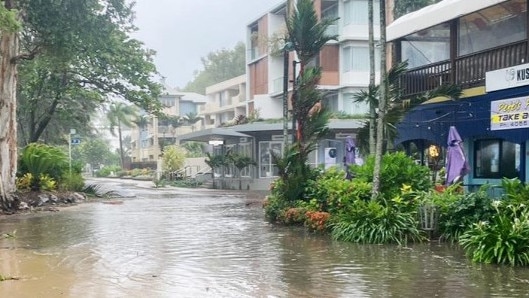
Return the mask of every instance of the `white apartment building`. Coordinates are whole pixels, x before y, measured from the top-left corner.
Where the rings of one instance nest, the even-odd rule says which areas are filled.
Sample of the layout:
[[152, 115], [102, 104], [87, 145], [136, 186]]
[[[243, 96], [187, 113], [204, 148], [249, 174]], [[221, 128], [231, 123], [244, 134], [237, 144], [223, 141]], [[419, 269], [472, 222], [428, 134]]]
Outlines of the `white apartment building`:
[[[330, 42], [324, 47], [314, 63], [322, 67], [321, 89], [326, 91], [325, 103], [331, 111], [338, 113], [361, 115], [368, 113], [368, 105], [361, 103], [354, 103], [353, 94], [368, 87], [369, 83], [368, 16], [368, 0], [317, 0], [313, 2], [320, 18], [339, 18], [335, 25], [330, 28], [331, 33], [339, 36], [337, 41]], [[287, 1], [284, 1], [247, 25], [247, 94], [249, 111], [258, 110], [261, 117], [266, 118], [282, 118], [282, 99], [284, 71], [283, 55], [279, 53], [282, 46], [280, 39], [286, 34], [285, 18]], [[379, 1], [374, 0], [374, 32], [375, 40], [379, 40]], [[297, 58], [291, 52], [289, 64], [289, 81], [293, 72], [292, 61]], [[380, 60], [376, 58], [375, 65], [377, 83], [379, 80]], [[375, 51], [379, 51], [381, 46], [376, 46]], [[375, 58], [380, 56], [375, 53]]]
[[[184, 121], [186, 115], [193, 113], [198, 114], [202, 106], [206, 104], [207, 100], [205, 96], [200, 94], [189, 92], [180, 92], [164, 84], [164, 90], [160, 96], [159, 99], [163, 107], [162, 112], [173, 119], [172, 121], [160, 119], [154, 115], [143, 112], [139, 117], [144, 118], [143, 122], [133, 128], [131, 134], [131, 163], [132, 168], [157, 168], [156, 164], [162, 152], [163, 146], [174, 144], [178, 136], [191, 132], [200, 127], [200, 123], [189, 124]], [[177, 118], [181, 121], [176, 123]]]
[[201, 128], [212, 128], [224, 125], [233, 121], [234, 117], [242, 115], [247, 116], [246, 87], [246, 75], [242, 75], [206, 88], [207, 103], [201, 107], [199, 115], [200, 114], [203, 122]]

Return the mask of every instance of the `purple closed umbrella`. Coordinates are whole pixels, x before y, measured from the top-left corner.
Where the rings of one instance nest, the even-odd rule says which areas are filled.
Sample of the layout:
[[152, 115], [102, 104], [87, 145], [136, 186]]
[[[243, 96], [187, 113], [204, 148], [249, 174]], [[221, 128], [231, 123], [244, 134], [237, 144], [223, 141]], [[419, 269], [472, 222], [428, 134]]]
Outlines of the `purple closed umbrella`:
[[469, 172], [469, 167], [461, 145], [462, 140], [457, 130], [454, 126], [451, 126], [449, 130], [448, 139], [448, 144], [446, 160], [446, 185], [450, 185], [456, 183], [461, 182], [463, 176]]
[[346, 139], [345, 144], [345, 149], [344, 164], [346, 168], [346, 179], [351, 179], [352, 177], [351, 172], [350, 174], [349, 166], [355, 164], [355, 156], [356, 146], [354, 141], [349, 135]]

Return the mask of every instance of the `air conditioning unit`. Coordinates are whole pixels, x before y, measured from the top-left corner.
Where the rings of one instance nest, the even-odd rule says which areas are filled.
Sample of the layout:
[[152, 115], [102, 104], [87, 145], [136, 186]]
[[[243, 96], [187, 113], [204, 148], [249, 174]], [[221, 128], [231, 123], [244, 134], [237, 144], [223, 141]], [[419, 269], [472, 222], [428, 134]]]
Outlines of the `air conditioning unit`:
[[324, 160], [325, 164], [325, 169], [329, 168], [335, 165], [336, 165], [336, 161], [337, 149], [334, 147], [328, 147], [324, 149], [325, 156]]

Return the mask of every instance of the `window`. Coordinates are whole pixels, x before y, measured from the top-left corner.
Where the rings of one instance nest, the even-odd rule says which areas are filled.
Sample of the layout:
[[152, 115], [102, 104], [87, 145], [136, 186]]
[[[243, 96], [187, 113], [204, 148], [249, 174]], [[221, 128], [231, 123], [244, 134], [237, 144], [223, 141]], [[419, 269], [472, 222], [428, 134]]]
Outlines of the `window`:
[[[344, 25], [368, 25], [368, 0], [345, 0], [344, 5], [344, 14], [343, 19]], [[374, 19], [374, 24], [379, 24], [380, 22], [379, 12], [380, 12], [380, 2], [375, 0], [373, 3]]]
[[283, 152], [283, 141], [271, 141], [269, 142], [259, 142], [259, 177], [274, 177], [278, 175], [278, 171], [277, 167], [273, 163], [271, 151], [276, 155], [282, 156]]
[[409, 35], [401, 43], [402, 52], [401, 57], [402, 61], [408, 60], [408, 67], [411, 68], [418, 67], [429, 64], [444, 61], [449, 59], [450, 51], [450, 28], [448, 23], [444, 23]]
[[518, 0], [513, 0], [476, 12], [460, 18], [459, 23], [459, 33], [458, 35], [459, 55], [464, 55], [523, 40], [526, 38], [526, 1]]
[[520, 157], [520, 145], [513, 143], [497, 139], [488, 139], [486, 140], [479, 140], [475, 142], [475, 149], [474, 176], [477, 178], [494, 178], [499, 179], [503, 177], [510, 178], [519, 177]]
[[337, 94], [333, 94], [331, 95], [325, 96], [325, 98], [323, 100], [323, 105], [331, 112], [337, 112], [339, 111], [338, 106], [338, 96]]
[[[345, 46], [342, 51], [343, 63], [342, 68], [344, 72], [369, 72], [369, 48], [366, 46]], [[380, 50], [375, 48], [375, 71], [378, 71], [380, 67]]]
[[366, 103], [357, 102], [356, 103], [354, 98], [355, 94], [351, 93], [344, 93], [343, 96], [343, 109], [342, 109], [344, 113], [352, 115], [359, 115], [363, 114], [368, 113], [367, 107]]

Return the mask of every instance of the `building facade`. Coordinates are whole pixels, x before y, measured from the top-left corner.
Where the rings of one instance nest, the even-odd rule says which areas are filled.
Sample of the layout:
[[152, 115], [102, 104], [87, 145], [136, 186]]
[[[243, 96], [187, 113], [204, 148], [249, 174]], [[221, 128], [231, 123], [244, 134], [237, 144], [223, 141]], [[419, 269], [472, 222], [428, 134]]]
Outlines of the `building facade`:
[[[243, 189], [268, 189], [270, 183], [277, 178], [277, 169], [271, 157], [272, 152], [281, 156], [285, 147], [283, 115], [283, 98], [285, 75], [290, 82], [297, 75], [294, 52], [288, 52], [288, 68], [286, 72], [282, 40], [286, 33], [285, 18], [287, 11], [287, 0], [267, 11], [246, 26], [247, 67], [244, 81], [240, 77], [209, 87], [207, 93], [208, 101], [201, 113], [204, 118], [203, 130], [180, 136], [179, 142], [194, 141], [209, 142], [209, 151], [215, 154], [224, 154], [232, 152], [252, 157], [256, 162], [256, 166], [249, 167], [240, 175], [244, 176]], [[337, 115], [355, 115], [367, 117], [369, 106], [365, 103], [356, 103], [353, 98], [354, 94], [367, 88], [369, 84], [368, 0], [317, 0], [313, 2], [319, 18], [339, 18], [335, 25], [329, 28], [329, 34], [338, 35], [338, 40], [327, 43], [312, 64], [322, 67], [322, 75], [319, 86], [325, 95], [323, 104]], [[329, 124], [331, 134], [319, 143], [318, 149], [311, 154], [309, 161], [312, 165], [341, 166], [344, 155], [345, 140], [347, 136], [356, 137], [356, 133], [364, 124], [364, 120], [346, 120], [332, 119]], [[216, 173], [216, 177], [228, 180], [236, 177], [236, 169], [225, 169]], [[375, 40], [379, 39], [379, 2], [375, 0]], [[258, 118], [264, 121], [236, 125], [238, 117], [242, 115], [251, 118]], [[292, 92], [292, 83], [287, 82], [288, 93]], [[291, 123], [287, 123], [287, 131], [290, 139]], [[376, 79], [378, 83], [380, 72], [376, 71]], [[380, 68], [377, 58], [376, 69]], [[334, 156], [328, 156], [331, 151]]]
[[518, 178], [526, 183], [529, 169], [526, 159], [529, 136], [529, 98], [528, 5], [527, 0], [483, 0], [477, 1], [445, 0], [395, 20], [387, 29], [388, 41], [394, 45], [397, 61], [408, 61], [409, 69], [401, 78], [400, 83], [407, 98], [435, 88], [443, 84], [454, 84], [463, 88], [463, 96], [459, 99], [434, 98], [410, 111], [399, 125], [399, 138], [396, 142], [428, 159], [426, 148], [431, 145], [446, 147], [449, 126], [455, 126], [463, 139], [465, 151], [471, 169], [463, 183], [470, 188], [484, 184], [500, 184], [502, 178]]
[[163, 147], [168, 145], [175, 144], [177, 136], [191, 132], [202, 126], [199, 122], [192, 123], [185, 120], [192, 115], [198, 116], [201, 107], [205, 105], [207, 100], [205, 96], [200, 94], [187, 92], [180, 92], [168, 86], [164, 86], [164, 90], [159, 98], [163, 108], [162, 113], [167, 116], [161, 119], [154, 115], [141, 112], [139, 118], [135, 120], [136, 124], [132, 129], [131, 134], [131, 154], [132, 168], [157, 168], [157, 163], [162, 152]]

